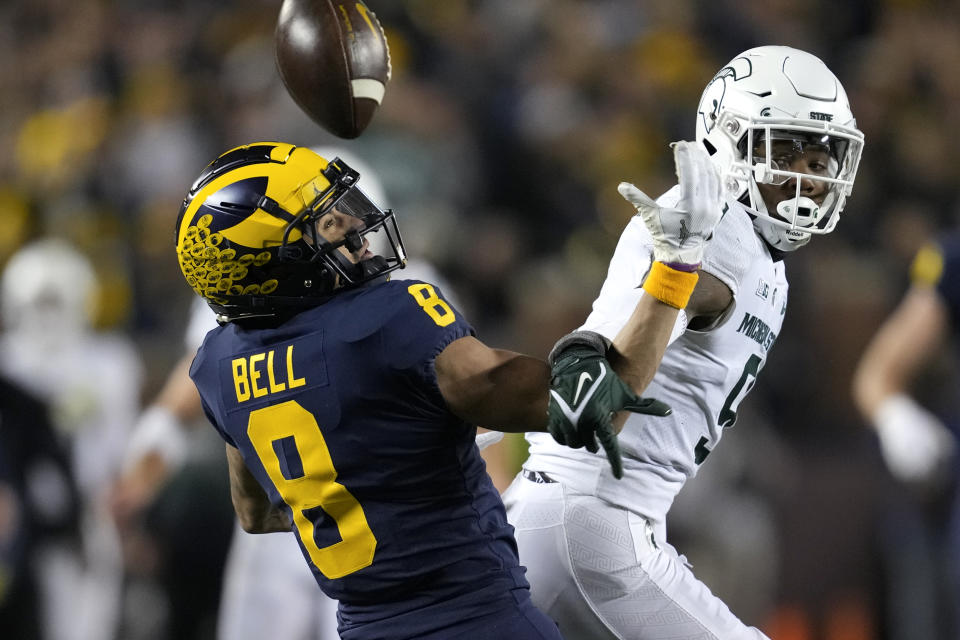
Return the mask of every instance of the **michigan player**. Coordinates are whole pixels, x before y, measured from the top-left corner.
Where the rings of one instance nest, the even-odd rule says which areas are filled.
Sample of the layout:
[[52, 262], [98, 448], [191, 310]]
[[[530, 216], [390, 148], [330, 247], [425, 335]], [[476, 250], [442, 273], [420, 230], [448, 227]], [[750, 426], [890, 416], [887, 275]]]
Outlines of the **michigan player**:
[[[821, 60], [800, 50], [769, 45], [743, 52], [720, 70], [704, 90], [697, 113], [696, 142], [709, 153], [722, 175], [726, 194], [720, 204], [725, 212], [705, 253], [698, 283], [654, 378], [644, 392], [671, 405], [673, 414], [658, 420], [631, 415], [619, 437], [624, 456], [623, 480], [615, 479], [601, 457], [579, 449], [564, 448], [542, 434], [528, 434], [531, 456], [504, 496], [537, 606], [555, 619], [567, 639], [627, 638], [631, 639], [702, 638], [733, 640], [765, 638], [759, 630], [745, 625], [697, 579], [666, 539], [666, 517], [675, 496], [719, 443], [724, 430], [734, 425], [739, 404], [751, 389], [780, 331], [787, 304], [787, 282], [782, 258], [817, 235], [833, 231], [853, 184], [863, 144], [842, 86]], [[639, 212], [623, 232], [606, 280], [582, 329], [613, 337], [648, 290], [640, 287], [659, 248], [640, 218], [651, 211], [678, 208], [679, 186], [653, 201], [630, 185], [620, 191]]]
[[932, 508], [923, 510], [929, 531], [923, 538], [931, 548], [930, 557], [937, 557], [934, 580], [923, 579], [934, 591], [925, 602], [935, 609], [939, 625], [946, 629], [944, 637], [955, 637], [960, 627], [960, 493], [956, 490], [960, 463], [956, 414], [921, 403], [915, 395], [916, 383], [942, 350], [956, 340], [960, 326], [960, 235], [955, 231], [937, 238], [919, 250], [911, 268], [911, 285], [897, 307], [882, 324], [865, 349], [853, 378], [853, 396], [862, 415], [876, 431], [883, 459], [894, 477], [933, 504], [944, 497], [953, 502], [949, 509]]
[[[324, 592], [339, 600], [339, 630], [342, 638], [559, 638], [555, 624], [533, 607], [503, 505], [485, 470], [474, 441], [477, 423], [507, 431], [546, 431], [550, 368], [542, 360], [485, 346], [437, 288], [427, 282], [384, 278], [406, 261], [394, 213], [381, 211], [357, 186], [359, 175], [340, 160], [328, 161], [308, 149], [281, 143], [255, 143], [226, 152], [205, 170], [184, 201], [176, 229], [177, 253], [186, 280], [218, 315], [222, 325], [208, 334], [190, 370], [208, 417], [226, 442], [234, 506], [243, 527], [250, 532], [294, 531], [308, 565]], [[614, 373], [601, 355], [590, 361], [606, 368], [609, 375], [591, 382], [568, 426], [583, 439], [609, 436], [609, 414], [616, 409], [648, 410]], [[677, 316], [677, 309], [651, 297], [641, 302], [629, 338], [647, 346], [658, 361]], [[384, 247], [383, 255], [372, 254], [370, 246]]]
[[[272, 634], [291, 640], [332, 640], [337, 637], [336, 602], [322, 593], [306, 564], [294, 536], [248, 534], [238, 524], [232, 538], [225, 569], [216, 633], [219, 640], [256, 640]], [[201, 297], [195, 297], [185, 335], [185, 355], [170, 373], [159, 395], [138, 420], [127, 451], [126, 472], [116, 488], [113, 507], [124, 521], [131, 512], [143, 510], [159, 489], [180, 466], [187, 454], [189, 430], [203, 422], [199, 396], [188, 372], [193, 359], [207, 332], [218, 326], [214, 314]], [[374, 203], [389, 202], [382, 183], [369, 165], [344, 147], [314, 147], [313, 151], [326, 158], [340, 157], [363, 176], [363, 191]], [[430, 263], [411, 257], [403, 269], [405, 279], [423, 279], [441, 287], [450, 303], [454, 302], [442, 277]]]

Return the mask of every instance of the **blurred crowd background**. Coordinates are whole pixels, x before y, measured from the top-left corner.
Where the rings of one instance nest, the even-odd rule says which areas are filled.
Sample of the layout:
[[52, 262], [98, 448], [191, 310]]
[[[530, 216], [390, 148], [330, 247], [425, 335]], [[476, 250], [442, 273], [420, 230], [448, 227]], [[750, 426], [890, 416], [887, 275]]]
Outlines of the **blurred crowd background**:
[[[866, 342], [906, 288], [909, 261], [925, 239], [958, 223], [960, 84], [960, 4], [933, 0], [368, 0], [388, 34], [394, 75], [373, 124], [358, 140], [336, 140], [309, 120], [286, 94], [275, 67], [272, 36], [280, 3], [276, 0], [11, 0], [0, 7], [0, 265], [32, 241], [53, 236], [69, 243], [91, 262], [96, 279], [93, 331], [128, 343], [140, 364], [97, 384], [124, 389], [138, 408], [150, 402], [181, 355], [192, 293], [182, 280], [174, 254], [173, 223], [185, 192], [206, 164], [228, 148], [253, 141], [281, 140], [309, 146], [338, 145], [359, 156], [378, 173], [411, 254], [433, 264], [486, 343], [545, 356], [554, 340], [584, 320], [620, 232], [633, 212], [614, 188], [627, 179], [653, 195], [674, 184], [669, 141], [692, 138], [699, 94], [714, 72], [740, 50], [767, 43], [797, 46], [820, 56], [843, 81], [867, 144], [854, 191], [837, 229], [787, 258], [791, 309], [764, 373], [722, 447], [681, 496], [670, 523], [672, 542], [739, 616], [781, 640], [950, 639], [960, 635], [953, 623], [958, 601], [945, 586], [941, 524], [951, 497], [946, 490], [922, 492], [896, 484], [882, 464], [873, 435], [853, 408], [850, 377]], [[142, 609], [160, 639], [179, 605], [169, 574], [215, 575], [231, 529], [222, 449], [212, 446], [208, 472], [179, 482], [149, 528], [154, 549], [126, 568], [129, 583], [152, 595], [126, 595], [128, 601], [166, 604]], [[921, 398], [950, 422], [960, 416], [956, 353], [948, 350], [923, 379]], [[218, 583], [189, 576], [197, 637], [210, 637], [209, 611]], [[54, 398], [53, 427], [71, 439], [84, 408]], [[507, 437], [500, 466], [508, 478], [524, 456], [521, 437]], [[0, 516], [0, 554], [11, 552]], [[119, 417], [133, 425], [135, 411]], [[77, 500], [99, 500], [92, 491]]]

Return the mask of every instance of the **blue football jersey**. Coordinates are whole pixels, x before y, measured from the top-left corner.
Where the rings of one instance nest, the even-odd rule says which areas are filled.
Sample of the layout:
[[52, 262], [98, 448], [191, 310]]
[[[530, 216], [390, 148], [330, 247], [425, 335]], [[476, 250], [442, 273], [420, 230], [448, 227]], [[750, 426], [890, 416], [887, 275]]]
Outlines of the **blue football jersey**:
[[953, 234], [942, 239], [940, 243], [940, 249], [942, 253], [943, 265], [943, 272], [937, 284], [938, 289], [941, 295], [946, 302], [950, 311], [955, 330], [960, 330], [960, 234]]
[[473, 334], [473, 329], [432, 285], [417, 281], [393, 281], [337, 294], [329, 302], [300, 313], [276, 328], [252, 330], [229, 324], [209, 332], [190, 369], [210, 421], [228, 443], [236, 447], [273, 504], [289, 512], [304, 555], [324, 593], [339, 600], [343, 637], [393, 638], [425, 636], [465, 616], [489, 615], [502, 595], [529, 588], [519, 565], [513, 531], [474, 442], [476, 428], [450, 413], [437, 386], [434, 359], [450, 342]]

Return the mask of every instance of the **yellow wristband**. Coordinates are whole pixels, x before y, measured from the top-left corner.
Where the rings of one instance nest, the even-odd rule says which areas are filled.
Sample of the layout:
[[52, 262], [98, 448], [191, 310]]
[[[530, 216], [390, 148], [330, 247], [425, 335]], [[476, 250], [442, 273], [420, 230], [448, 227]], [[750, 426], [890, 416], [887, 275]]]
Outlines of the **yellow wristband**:
[[674, 269], [661, 262], [654, 261], [648, 274], [643, 284], [644, 291], [664, 303], [678, 309], [685, 308], [693, 292], [699, 277], [697, 272], [687, 272]]

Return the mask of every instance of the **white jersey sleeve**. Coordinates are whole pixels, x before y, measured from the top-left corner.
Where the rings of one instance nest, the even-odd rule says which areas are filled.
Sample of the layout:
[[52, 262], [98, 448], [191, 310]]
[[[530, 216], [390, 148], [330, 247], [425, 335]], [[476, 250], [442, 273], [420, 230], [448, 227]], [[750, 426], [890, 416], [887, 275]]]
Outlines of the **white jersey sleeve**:
[[[782, 326], [787, 297], [787, 283], [782, 262], [774, 260], [762, 239], [755, 232], [749, 215], [736, 203], [728, 203], [729, 209], [720, 222], [704, 256], [703, 269], [721, 279], [735, 296], [724, 320], [705, 330], [685, 330], [669, 345], [655, 375], [643, 395], [663, 401], [674, 410], [666, 418], [632, 414], [618, 438], [624, 458], [624, 479], [614, 479], [604, 456], [559, 445], [547, 434], [527, 434], [531, 453], [524, 467], [548, 474], [578, 492], [595, 495], [636, 512], [656, 522], [663, 520], [678, 491], [720, 441], [724, 430], [734, 425], [739, 404], [751, 389]], [[612, 338], [626, 322], [643, 291], [639, 287], [651, 259], [649, 239], [641, 221], [635, 218], [628, 224], [615, 253], [607, 279], [584, 326]]]

